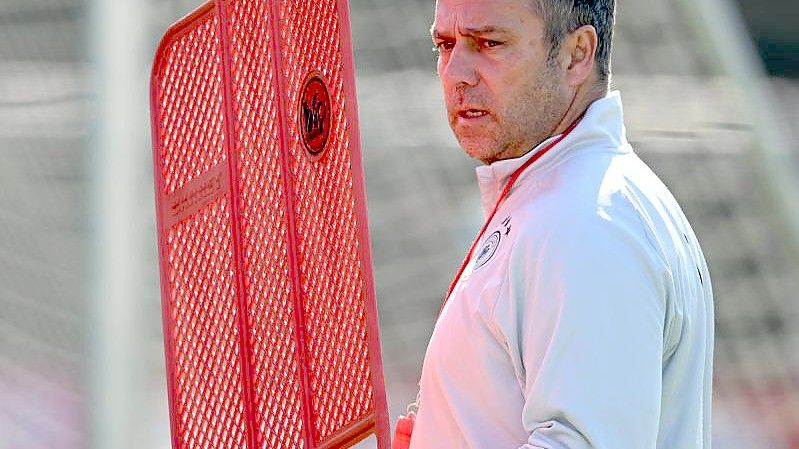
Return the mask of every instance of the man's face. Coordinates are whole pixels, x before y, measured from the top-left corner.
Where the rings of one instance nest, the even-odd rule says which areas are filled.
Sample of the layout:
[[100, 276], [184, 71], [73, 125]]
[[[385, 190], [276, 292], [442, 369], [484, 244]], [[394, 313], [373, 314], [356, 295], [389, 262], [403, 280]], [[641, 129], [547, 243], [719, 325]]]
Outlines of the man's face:
[[434, 43], [439, 52], [437, 69], [444, 91], [449, 122], [461, 146], [468, 155], [488, 163], [501, 159], [520, 156], [548, 137], [569, 106], [570, 93], [565, 80], [565, 70], [554, 60], [548, 60], [549, 46], [545, 41], [543, 20], [533, 11], [528, 0], [437, 0], [432, 34]]

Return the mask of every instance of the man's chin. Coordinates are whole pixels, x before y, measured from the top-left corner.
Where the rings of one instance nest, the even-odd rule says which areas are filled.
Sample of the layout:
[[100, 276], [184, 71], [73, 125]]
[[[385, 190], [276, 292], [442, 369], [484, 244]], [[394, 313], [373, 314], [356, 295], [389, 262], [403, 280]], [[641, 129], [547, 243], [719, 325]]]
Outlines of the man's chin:
[[496, 160], [497, 151], [495, 149], [495, 143], [492, 141], [488, 141], [481, 139], [459, 139], [459, 142], [462, 149], [469, 157], [479, 160], [486, 164]]

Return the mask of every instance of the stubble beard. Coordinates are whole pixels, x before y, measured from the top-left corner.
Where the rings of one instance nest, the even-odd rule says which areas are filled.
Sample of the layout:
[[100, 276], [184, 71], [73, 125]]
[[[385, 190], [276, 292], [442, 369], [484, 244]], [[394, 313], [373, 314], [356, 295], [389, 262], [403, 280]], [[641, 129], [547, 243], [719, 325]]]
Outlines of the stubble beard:
[[497, 112], [492, 127], [480, 133], [462, 134], [452, 127], [462, 148], [470, 157], [478, 159], [487, 165], [497, 160], [520, 157], [551, 136], [563, 116], [568, 105], [567, 95], [562, 92], [558, 80], [560, 75], [555, 64], [548, 61], [520, 94], [510, 100], [502, 110]]

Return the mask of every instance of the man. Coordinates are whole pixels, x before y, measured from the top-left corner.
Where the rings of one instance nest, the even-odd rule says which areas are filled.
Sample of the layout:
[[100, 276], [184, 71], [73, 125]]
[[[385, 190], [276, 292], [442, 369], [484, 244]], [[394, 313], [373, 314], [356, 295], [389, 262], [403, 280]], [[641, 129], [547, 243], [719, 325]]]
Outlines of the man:
[[619, 92], [608, 93], [615, 0], [437, 0], [432, 31], [450, 124], [465, 153], [485, 163], [476, 172], [488, 221], [449, 294], [433, 332], [424, 361], [417, 414], [410, 442], [410, 449], [470, 448], [587, 449], [709, 449], [710, 433], [714, 303], [707, 266], [693, 231], [670, 192], [635, 154], [626, 139]]

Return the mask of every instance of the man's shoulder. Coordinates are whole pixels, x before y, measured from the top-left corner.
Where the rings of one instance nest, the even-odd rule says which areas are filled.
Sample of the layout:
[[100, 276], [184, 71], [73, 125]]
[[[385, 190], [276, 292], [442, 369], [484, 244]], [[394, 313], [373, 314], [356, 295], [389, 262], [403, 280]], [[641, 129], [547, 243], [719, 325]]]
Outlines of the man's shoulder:
[[577, 153], [537, 178], [521, 193], [517, 213], [520, 225], [518, 243], [560, 245], [575, 241], [582, 241], [608, 234], [646, 239], [653, 229], [646, 229], [647, 216], [657, 209], [656, 203], [670, 202], [673, 198], [654, 173], [633, 152], [623, 153], [595, 151], [590, 153]]
[[519, 207], [526, 213], [548, 217], [557, 220], [576, 217], [588, 219], [600, 209], [613, 209], [625, 206], [627, 191], [631, 188], [651, 190], [652, 183], [646, 181], [645, 165], [632, 153], [616, 153], [609, 149], [605, 151], [600, 150], [576, 151], [545, 171], [534, 173], [521, 191], [522, 200]]

